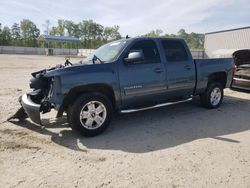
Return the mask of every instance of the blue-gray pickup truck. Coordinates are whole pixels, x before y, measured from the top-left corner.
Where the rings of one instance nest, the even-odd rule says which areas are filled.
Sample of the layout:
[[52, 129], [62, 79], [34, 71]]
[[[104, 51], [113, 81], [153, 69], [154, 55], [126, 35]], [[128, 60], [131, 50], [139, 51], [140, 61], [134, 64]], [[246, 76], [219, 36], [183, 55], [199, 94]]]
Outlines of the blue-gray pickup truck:
[[69, 124], [72, 128], [77, 130], [86, 136], [94, 136], [103, 132], [109, 125], [114, 112], [129, 113], [183, 102], [191, 100], [193, 96], [199, 95], [203, 106], [210, 109], [219, 107], [223, 99], [223, 89], [230, 86], [233, 77], [234, 63], [232, 59], [210, 59], [194, 60], [187, 45], [184, 40], [180, 39], [162, 38], [152, 38], [140, 37], [123, 39], [109, 43], [101, 47], [88, 57], [79, 63], [73, 64], [68, 60], [62, 65], [32, 73], [32, 78], [29, 86], [34, 90], [20, 97], [20, 101], [22, 108], [11, 118], [17, 118], [22, 119], [28, 117], [37, 124], [41, 124], [40, 114], [49, 112], [52, 108], [58, 111], [57, 117], [61, 117], [66, 112]]

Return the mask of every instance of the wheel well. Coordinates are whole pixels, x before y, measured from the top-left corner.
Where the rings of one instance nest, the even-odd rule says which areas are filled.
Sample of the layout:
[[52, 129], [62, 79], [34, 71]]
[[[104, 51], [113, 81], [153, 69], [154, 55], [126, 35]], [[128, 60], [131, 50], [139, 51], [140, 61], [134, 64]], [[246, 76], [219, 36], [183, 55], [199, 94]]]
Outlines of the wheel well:
[[227, 87], [226, 86], [227, 78], [227, 74], [224, 72], [217, 72], [212, 74], [211, 74], [208, 79], [208, 84], [214, 82], [218, 82], [222, 84], [223, 88]]
[[116, 108], [115, 96], [112, 87], [106, 84], [89, 84], [87, 85], [79, 86], [71, 89], [68, 93], [64, 99], [60, 108], [58, 112], [57, 117], [58, 117], [62, 116], [63, 112], [67, 110], [70, 104], [72, 104], [80, 95], [84, 93], [95, 92], [101, 93], [105, 95], [105, 96], [109, 98], [112, 104], [114, 109]]

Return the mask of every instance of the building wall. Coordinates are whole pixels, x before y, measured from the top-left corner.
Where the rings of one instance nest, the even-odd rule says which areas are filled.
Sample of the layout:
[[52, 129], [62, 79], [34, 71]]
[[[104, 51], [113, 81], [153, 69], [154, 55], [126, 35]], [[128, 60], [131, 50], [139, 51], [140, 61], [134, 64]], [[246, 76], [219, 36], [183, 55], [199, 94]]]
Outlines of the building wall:
[[44, 55], [45, 53], [44, 49], [42, 48], [26, 47], [9, 46], [0, 46], [0, 54], [22, 54], [39, 55]]
[[78, 49], [78, 54], [77, 55], [82, 57], [86, 57], [95, 51], [95, 49]]
[[204, 43], [205, 52], [206, 56], [210, 58], [219, 57], [230, 57], [233, 52], [240, 49], [250, 49], [250, 28], [244, 28], [240, 29], [221, 32], [209, 33], [205, 35], [205, 45]]
[[[42, 48], [29, 47], [25, 47], [9, 46], [0, 46], [0, 54], [17, 54], [34, 55], [46, 55], [46, 49]], [[69, 49], [53, 48], [53, 54], [56, 55], [76, 55], [78, 54], [78, 50], [76, 49]]]

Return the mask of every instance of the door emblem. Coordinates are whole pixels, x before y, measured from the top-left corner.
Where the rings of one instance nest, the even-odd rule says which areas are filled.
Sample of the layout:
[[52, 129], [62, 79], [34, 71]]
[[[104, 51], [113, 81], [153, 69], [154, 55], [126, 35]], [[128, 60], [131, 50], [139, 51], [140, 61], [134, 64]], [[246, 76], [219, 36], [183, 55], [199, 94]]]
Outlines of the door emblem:
[[134, 86], [124, 87], [124, 90], [137, 89], [144, 87], [141, 85], [136, 85]]

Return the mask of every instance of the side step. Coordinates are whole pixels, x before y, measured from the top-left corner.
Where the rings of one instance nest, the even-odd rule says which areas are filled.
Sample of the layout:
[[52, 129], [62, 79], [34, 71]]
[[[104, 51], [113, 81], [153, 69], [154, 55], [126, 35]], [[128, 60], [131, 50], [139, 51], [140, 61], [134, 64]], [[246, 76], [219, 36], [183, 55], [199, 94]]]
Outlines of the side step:
[[187, 99], [174, 102], [169, 102], [156, 105], [148, 107], [136, 109], [132, 109], [122, 110], [119, 112], [124, 113], [132, 113], [134, 112], [147, 110], [161, 107], [168, 106], [181, 103], [187, 102], [192, 100], [192, 98], [189, 98]]

